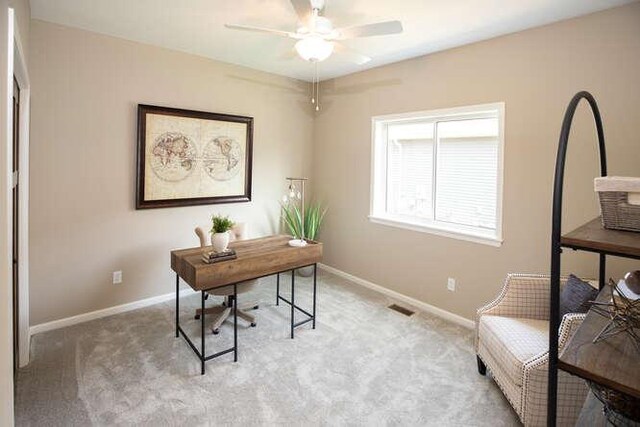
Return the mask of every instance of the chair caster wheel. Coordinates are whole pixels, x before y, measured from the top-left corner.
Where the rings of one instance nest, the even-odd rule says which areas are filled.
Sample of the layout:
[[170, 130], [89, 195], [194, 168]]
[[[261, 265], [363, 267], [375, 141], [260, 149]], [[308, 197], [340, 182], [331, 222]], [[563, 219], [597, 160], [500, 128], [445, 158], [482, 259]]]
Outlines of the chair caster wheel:
[[212, 333], [215, 335], [218, 335], [219, 333], [219, 329], [215, 329], [213, 331], [212, 329]]
[[200, 319], [200, 315], [196, 314], [194, 317], [194, 319], [199, 320]]
[[250, 327], [251, 325], [251, 327], [255, 327], [258, 325], [255, 323], [251, 323]]
[[256, 305], [252, 308], [255, 310], [259, 309], [259, 305]]

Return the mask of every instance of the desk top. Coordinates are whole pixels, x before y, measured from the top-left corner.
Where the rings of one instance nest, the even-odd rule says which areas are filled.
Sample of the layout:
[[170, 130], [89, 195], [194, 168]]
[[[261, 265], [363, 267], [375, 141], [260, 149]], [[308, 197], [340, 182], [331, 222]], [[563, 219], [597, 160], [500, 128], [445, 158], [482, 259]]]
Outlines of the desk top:
[[322, 243], [316, 242], [310, 242], [304, 247], [294, 247], [287, 245], [292, 236], [280, 235], [276, 235], [254, 239], [233, 242], [228, 246], [235, 250], [237, 255], [237, 259], [210, 264], [205, 263], [202, 259], [203, 251], [212, 251], [211, 247], [199, 247], [171, 251], [171, 268], [187, 283], [196, 291], [200, 291], [253, 279], [317, 263], [322, 260]]
[[[620, 391], [636, 398], [640, 398], [640, 370], [637, 363], [638, 353], [630, 337], [624, 333], [611, 337], [594, 344], [593, 340], [609, 321], [605, 318], [590, 310], [583, 322], [563, 350], [559, 357], [558, 364], [561, 369], [614, 390]], [[596, 300], [600, 302], [610, 301], [611, 296], [611, 290], [610, 286], [605, 286]]]

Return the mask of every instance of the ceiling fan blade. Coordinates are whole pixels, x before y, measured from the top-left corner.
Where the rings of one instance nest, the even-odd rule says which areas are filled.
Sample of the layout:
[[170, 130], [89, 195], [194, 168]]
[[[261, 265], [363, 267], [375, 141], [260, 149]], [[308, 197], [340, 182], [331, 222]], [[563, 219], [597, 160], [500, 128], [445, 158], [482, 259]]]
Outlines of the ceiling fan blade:
[[382, 35], [386, 35], [402, 33], [403, 29], [401, 21], [388, 21], [370, 24], [349, 27], [337, 30], [339, 36], [336, 38], [341, 40], [354, 38], [375, 36]]
[[285, 52], [279, 55], [278, 54], [278, 59], [281, 60], [292, 60], [298, 58], [299, 58], [299, 56], [295, 50], [296, 49], [290, 49]]
[[300, 22], [307, 22], [312, 13], [312, 6], [310, 0], [290, 0], [293, 7], [294, 8]]
[[369, 57], [347, 47], [339, 43], [334, 42], [334, 48], [336, 55], [345, 60], [351, 62], [361, 65], [368, 63], [372, 58]]
[[254, 32], [258, 32], [272, 34], [292, 38], [298, 38], [298, 34], [281, 30], [271, 29], [265, 28], [246, 25], [232, 24], [225, 24], [225, 28], [226, 27], [230, 29], [246, 31]]

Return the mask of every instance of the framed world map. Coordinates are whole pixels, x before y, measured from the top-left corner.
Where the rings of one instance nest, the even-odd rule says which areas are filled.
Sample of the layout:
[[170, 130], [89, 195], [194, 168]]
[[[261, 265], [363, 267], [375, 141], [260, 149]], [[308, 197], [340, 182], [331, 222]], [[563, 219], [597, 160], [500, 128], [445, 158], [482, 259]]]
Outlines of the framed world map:
[[253, 118], [249, 117], [178, 109], [138, 104], [138, 132], [136, 209], [184, 206], [221, 203], [246, 202], [251, 200], [251, 181]]

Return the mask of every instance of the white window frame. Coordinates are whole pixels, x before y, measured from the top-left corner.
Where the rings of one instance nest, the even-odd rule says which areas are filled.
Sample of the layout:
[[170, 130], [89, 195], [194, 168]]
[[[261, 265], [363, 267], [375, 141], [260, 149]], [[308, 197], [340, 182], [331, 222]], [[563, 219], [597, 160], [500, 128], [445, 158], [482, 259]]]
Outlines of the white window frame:
[[[497, 247], [501, 246], [503, 239], [502, 231], [503, 207], [504, 134], [505, 102], [492, 103], [435, 110], [376, 116], [372, 117], [371, 181], [370, 192], [370, 211], [369, 220], [374, 223], [484, 244]], [[387, 137], [386, 133], [387, 125], [393, 123], [411, 122], [421, 120], [469, 119], [486, 118], [489, 114], [493, 116], [497, 114], [499, 127], [498, 142], [496, 212], [496, 229], [484, 232], [475, 227], [446, 223], [439, 221], [427, 219], [420, 219], [409, 216], [386, 214], [387, 178]]]

